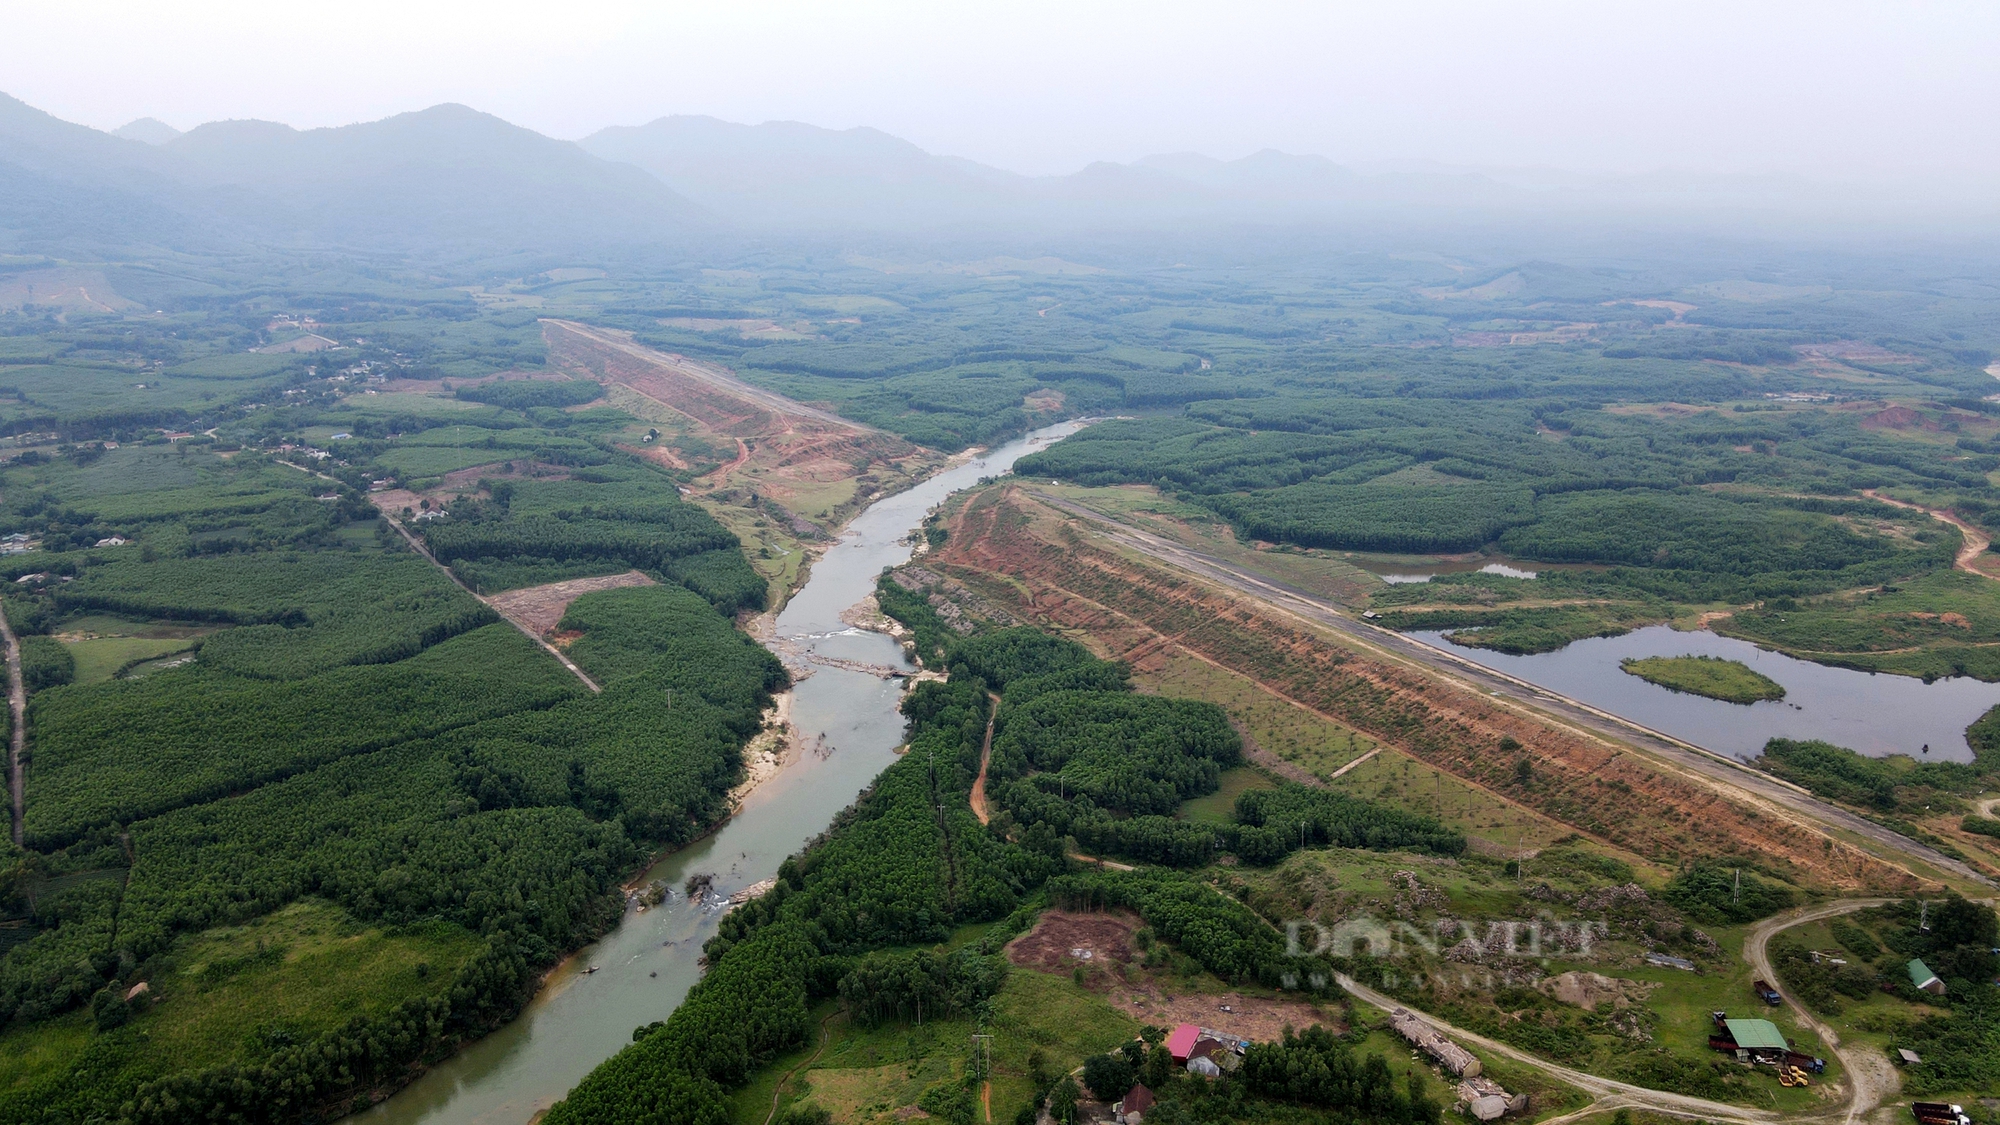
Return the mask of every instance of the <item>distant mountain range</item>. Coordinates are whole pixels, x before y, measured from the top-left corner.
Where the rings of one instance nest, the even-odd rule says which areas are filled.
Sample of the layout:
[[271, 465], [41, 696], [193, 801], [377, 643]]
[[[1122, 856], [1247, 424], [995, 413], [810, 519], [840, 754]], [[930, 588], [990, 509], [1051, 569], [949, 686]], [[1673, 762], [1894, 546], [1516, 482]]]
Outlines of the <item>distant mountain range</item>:
[[595, 157], [570, 142], [555, 140], [461, 106], [443, 105], [366, 124], [303, 131], [261, 121], [218, 121], [179, 134], [159, 122], [134, 122], [113, 135], [61, 120], [0, 94], [0, 236], [18, 247], [56, 249], [141, 244], [181, 247], [255, 245], [383, 251], [499, 253], [669, 241], [714, 226], [717, 219], [641, 169]]
[[739, 125], [701, 116], [670, 116], [642, 126], [607, 128], [577, 142], [596, 156], [644, 167], [676, 191], [734, 223], [754, 227], [911, 229], [1023, 224], [1132, 228], [1195, 220], [1284, 222], [1319, 221], [1418, 204], [1483, 208], [1522, 200], [1525, 192], [1477, 175], [1428, 171], [1362, 175], [1321, 157], [1266, 151], [1232, 162], [1191, 154], [1152, 156], [1130, 164], [1099, 162], [1066, 176], [1028, 177], [959, 158], [940, 156], [872, 128], [833, 130], [792, 122]]
[[0, 94], [0, 248], [60, 253], [149, 245], [179, 248], [248, 246], [393, 252], [474, 257], [643, 247], [746, 235], [874, 233], [909, 236], [1229, 230], [1250, 226], [1384, 227], [1590, 221], [1701, 224], [1743, 217], [1790, 222], [1860, 213], [1893, 214], [1892, 200], [1855, 200], [1794, 177], [1585, 176], [1534, 172], [1488, 173], [1417, 164], [1356, 170], [1320, 157], [1265, 151], [1230, 162], [1193, 154], [1154, 155], [1129, 164], [1095, 163], [1066, 176], [1031, 177], [932, 152], [872, 128], [833, 130], [788, 121], [745, 126], [699, 116], [670, 116], [642, 126], [604, 129], [577, 142], [555, 140], [465, 107], [450, 104], [363, 124], [303, 131], [261, 121], [218, 121], [183, 132], [148, 117], [108, 133], [64, 121]]

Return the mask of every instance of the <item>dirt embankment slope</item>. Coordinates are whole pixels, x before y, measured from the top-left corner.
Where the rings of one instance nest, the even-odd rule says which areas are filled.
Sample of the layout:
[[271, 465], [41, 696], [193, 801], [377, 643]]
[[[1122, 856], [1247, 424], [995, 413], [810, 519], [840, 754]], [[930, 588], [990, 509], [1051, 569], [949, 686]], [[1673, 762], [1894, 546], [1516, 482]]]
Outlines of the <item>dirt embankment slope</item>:
[[[693, 483], [696, 493], [747, 489], [824, 531], [844, 521], [876, 491], [894, 491], [927, 472], [941, 457], [902, 439], [742, 382], [724, 368], [637, 344], [625, 333], [552, 319], [543, 323], [550, 362], [575, 375], [622, 386], [675, 416], [711, 447], [736, 448], [735, 457]], [[669, 448], [658, 446], [633, 451], [656, 458], [673, 468], [686, 463]]]
[[[1666, 863], [1699, 856], [1748, 856], [1782, 869], [1808, 884], [1843, 890], [1905, 891], [1917, 882], [1905, 871], [1827, 833], [1806, 818], [1726, 789], [1711, 779], [1672, 768], [1578, 731], [1551, 725], [1440, 677], [1385, 660], [1261, 603], [1234, 595], [1096, 541], [1054, 510], [1011, 487], [979, 494], [956, 515], [947, 545], [930, 560], [1034, 621], [1085, 632], [1113, 657], [1140, 662], [1164, 648], [1179, 648], [1250, 677], [1277, 694], [1346, 724], [1437, 768], [1617, 846]], [[1514, 738], [1524, 750], [1500, 751], [1502, 737]]]

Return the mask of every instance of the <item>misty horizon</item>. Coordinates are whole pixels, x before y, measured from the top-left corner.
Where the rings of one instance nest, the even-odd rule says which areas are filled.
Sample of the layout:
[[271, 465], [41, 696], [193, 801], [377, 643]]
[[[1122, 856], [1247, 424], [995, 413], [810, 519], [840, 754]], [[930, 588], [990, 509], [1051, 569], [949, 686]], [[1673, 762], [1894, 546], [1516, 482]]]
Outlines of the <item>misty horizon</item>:
[[1986, 58], [2000, 28], [1992, 7], [1950, 3], [1894, 11], [1861, 5], [1681, 6], [1669, 17], [1634, 6], [1556, 4], [1507, 9], [1455, 2], [1371, 9], [1253, 3], [1222, 13], [1191, 5], [1035, 5], [937, 11], [893, 2], [824, 9], [782, 3], [720, 12], [685, 5], [643, 6], [597, 0], [556, 21], [520, 19], [532, 10], [502, 6], [474, 20], [450, 5], [355, 4], [335, 22], [284, 12], [165, 11], [146, 6], [13, 12], [0, 57], [11, 95], [106, 132], [144, 116], [182, 127], [224, 119], [276, 120], [308, 129], [364, 122], [443, 103], [465, 104], [562, 140], [681, 114], [737, 122], [802, 121], [833, 130], [872, 126], [924, 148], [1029, 176], [1066, 175], [1097, 161], [1128, 163], [1150, 154], [1197, 152], [1228, 161], [1272, 148], [1366, 168], [1415, 161], [1460, 168], [1608, 175], [1803, 175], [1814, 181], [1910, 185], [2000, 173], [1993, 115], [2000, 82]]

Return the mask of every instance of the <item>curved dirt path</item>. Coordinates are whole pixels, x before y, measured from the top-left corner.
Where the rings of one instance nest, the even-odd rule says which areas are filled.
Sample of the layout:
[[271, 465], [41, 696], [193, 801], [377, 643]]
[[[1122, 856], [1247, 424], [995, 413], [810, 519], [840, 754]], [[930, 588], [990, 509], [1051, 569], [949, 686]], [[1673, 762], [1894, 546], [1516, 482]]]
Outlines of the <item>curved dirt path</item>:
[[775, 1086], [770, 1110], [763, 1125], [769, 1125], [777, 1114], [784, 1087], [794, 1076], [817, 1060], [824, 1051], [830, 1040], [830, 1033], [827, 1024], [835, 1017], [844, 1013], [846, 1009], [842, 1008], [830, 1013], [820, 1021], [821, 1042], [814, 1054], [793, 1068]]
[[11, 725], [8, 769], [11, 804], [11, 839], [16, 846], [21, 845], [23, 838], [24, 806], [24, 782], [23, 767], [25, 732], [25, 708], [26, 696], [21, 666], [21, 657], [18, 639], [5, 618], [4, 610], [0, 610], [0, 637], [4, 637]]
[[1863, 490], [1862, 495], [1895, 507], [1922, 512], [1957, 529], [1962, 533], [1963, 544], [1954, 561], [1954, 569], [1991, 578], [1995, 576], [1977, 568], [1973, 563], [1990, 547], [1990, 538], [1948, 511], [1929, 508], [1881, 495], [1875, 490]]
[[736, 457], [731, 461], [711, 471], [708, 475], [719, 482], [725, 482], [730, 474], [747, 462], [751, 452], [747, 443], [740, 436], [735, 439], [738, 451]]
[[1742, 954], [1757, 976], [1778, 989], [1786, 1006], [1801, 1024], [1812, 1029], [1839, 1059], [1848, 1077], [1848, 1101], [1844, 1122], [1851, 1123], [1877, 1109], [1886, 1098], [1900, 1089], [1900, 1077], [1885, 1055], [1866, 1048], [1843, 1048], [1838, 1034], [1814, 1016], [1787, 991], [1768, 957], [1768, 943], [1773, 935], [1793, 927], [1892, 902], [1887, 898], [1843, 900], [1786, 912], [1757, 924], [1746, 937]]
[[971, 809], [981, 825], [987, 825], [990, 819], [985, 790], [995, 725], [1000, 699], [998, 695], [989, 691], [989, 716], [982, 747], [979, 771], [970, 793], [969, 802]]
[[1587, 1111], [1594, 1114], [1621, 1108], [1636, 1108], [1673, 1116], [1743, 1124], [1773, 1122], [1780, 1118], [1774, 1112], [1645, 1088], [1576, 1070], [1455, 1026], [1362, 985], [1343, 974], [1334, 975], [1340, 986], [1358, 999], [1387, 1012], [1401, 1007], [1449, 1036], [1552, 1075], [1592, 1096], [1596, 1101]]

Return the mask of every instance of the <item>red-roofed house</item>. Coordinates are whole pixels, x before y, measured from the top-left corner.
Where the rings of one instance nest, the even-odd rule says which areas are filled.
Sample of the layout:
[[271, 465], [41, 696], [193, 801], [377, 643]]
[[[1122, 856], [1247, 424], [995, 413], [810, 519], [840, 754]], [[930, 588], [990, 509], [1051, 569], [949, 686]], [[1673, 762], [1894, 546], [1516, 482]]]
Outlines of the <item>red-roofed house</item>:
[[1164, 1043], [1170, 1054], [1177, 1063], [1186, 1063], [1197, 1040], [1200, 1036], [1200, 1027], [1189, 1023], [1177, 1025]]

